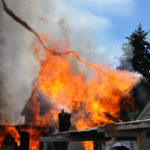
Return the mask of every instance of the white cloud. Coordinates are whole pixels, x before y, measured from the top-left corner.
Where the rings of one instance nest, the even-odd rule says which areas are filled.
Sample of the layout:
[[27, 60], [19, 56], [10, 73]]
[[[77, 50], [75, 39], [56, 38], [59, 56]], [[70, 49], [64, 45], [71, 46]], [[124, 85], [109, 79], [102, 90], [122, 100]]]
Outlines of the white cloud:
[[[106, 41], [108, 36], [114, 36], [109, 34], [109, 32], [112, 27], [115, 26], [112, 19], [112, 16], [118, 16], [122, 17], [126, 16], [131, 15], [135, 8], [135, 1], [137, 0], [81, 0], [59, 0], [53, 1], [45, 0], [45, 6], [43, 9], [44, 13], [42, 14], [49, 20], [50, 24], [48, 28], [53, 38], [58, 38], [61, 34], [61, 38], [63, 33], [59, 28], [58, 23], [60, 19], [64, 18], [66, 20], [66, 24], [70, 33], [70, 38], [72, 42], [72, 46], [74, 50], [81, 49], [84, 50], [80, 54], [84, 53], [85, 46], [90, 40], [91, 43], [96, 41], [97, 42], [96, 36], [99, 35], [99, 42], [100, 46], [105, 47], [109, 47], [105, 45], [107, 44], [112, 46], [111, 41]], [[41, 29], [44, 31], [46, 29], [45, 27]], [[85, 50], [86, 53], [88, 51], [86, 50]], [[96, 48], [94, 47], [94, 49], [98, 49]], [[96, 11], [97, 13], [94, 12]], [[119, 44], [118, 47], [120, 46]]]
[[[135, 8], [135, 1], [137, 0], [81, 0], [83, 1], [79, 0], [71, 0], [71, 2], [77, 4], [78, 6], [83, 5], [83, 7], [93, 8], [94, 9], [98, 12], [102, 14], [110, 14], [122, 16], [122, 15], [127, 16], [131, 14]], [[67, 1], [69, 0], [65, 0]]]
[[97, 49], [99, 53], [99, 57], [98, 57], [100, 61], [101, 61], [103, 65], [108, 64], [115, 68], [118, 64], [118, 60], [119, 62], [118, 58], [120, 57], [121, 53], [121, 45], [118, 43], [111, 43], [108, 45], [103, 45], [98, 47]]

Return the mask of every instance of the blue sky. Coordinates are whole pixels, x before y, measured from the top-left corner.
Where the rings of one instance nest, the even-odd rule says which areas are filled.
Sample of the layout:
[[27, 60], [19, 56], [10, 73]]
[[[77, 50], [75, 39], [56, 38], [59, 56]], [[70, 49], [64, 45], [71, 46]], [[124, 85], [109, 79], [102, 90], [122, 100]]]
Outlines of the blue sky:
[[[150, 5], [150, 1], [146, 0], [136, 0], [135, 3], [135, 8], [133, 12], [130, 16], [124, 18], [123, 16], [122, 18], [114, 17], [113, 19], [115, 26], [115, 28], [113, 32], [116, 33], [118, 39], [122, 40], [123, 36], [128, 35], [130, 35], [133, 30], [137, 27], [138, 23], [141, 23], [143, 27], [143, 29], [147, 31], [148, 30], [150, 30], [150, 22], [149, 17], [150, 11], [149, 7]], [[120, 30], [117, 30], [117, 26], [118, 28]]]
[[[95, 51], [100, 55], [99, 60], [102, 64], [109, 64], [113, 67], [116, 67], [119, 63], [118, 59], [122, 54], [122, 52], [121, 47], [123, 42], [126, 42], [125, 36], [129, 36], [136, 28], [139, 23], [141, 23], [143, 27], [146, 31], [150, 29], [150, 22], [149, 17], [150, 11], [149, 7], [150, 5], [150, 1], [146, 0], [81, 0], [65, 0], [65, 4], [63, 4], [67, 10], [65, 14], [70, 13], [67, 18], [71, 17], [77, 21], [79, 26], [81, 21], [81, 29], [78, 30], [82, 32], [82, 29], [87, 28], [90, 33], [88, 36], [92, 37], [89, 39], [94, 41], [94, 47], [93, 45]], [[72, 30], [78, 31], [77, 27], [71, 27]], [[72, 26], [71, 23], [73, 21], [70, 21], [70, 26]], [[89, 24], [94, 24], [90, 26], [86, 25]], [[82, 16], [81, 18], [79, 17]]]

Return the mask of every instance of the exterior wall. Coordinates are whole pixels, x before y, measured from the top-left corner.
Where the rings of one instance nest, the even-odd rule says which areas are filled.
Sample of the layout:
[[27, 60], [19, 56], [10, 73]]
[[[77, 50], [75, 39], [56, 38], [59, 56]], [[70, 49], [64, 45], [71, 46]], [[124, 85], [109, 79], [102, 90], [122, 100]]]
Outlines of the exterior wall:
[[138, 150], [150, 150], [150, 137], [147, 136], [147, 132], [143, 132], [139, 135], [138, 139], [137, 143], [138, 141]]

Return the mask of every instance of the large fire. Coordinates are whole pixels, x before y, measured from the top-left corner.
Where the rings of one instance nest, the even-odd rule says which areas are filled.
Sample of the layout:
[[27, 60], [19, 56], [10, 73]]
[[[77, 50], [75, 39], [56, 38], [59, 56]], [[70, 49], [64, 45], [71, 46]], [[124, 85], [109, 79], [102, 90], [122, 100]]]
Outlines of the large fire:
[[[32, 105], [28, 107], [33, 111], [34, 117], [34, 121], [30, 123], [30, 128], [21, 130], [29, 133], [30, 139], [30, 150], [39, 150], [39, 137], [43, 135], [43, 132], [46, 132], [51, 125], [57, 124], [58, 120], [58, 114], [62, 108], [72, 113], [72, 123], [78, 130], [101, 125], [114, 122], [116, 121], [120, 122], [121, 101], [123, 98], [128, 101], [132, 104], [132, 100], [130, 95], [127, 91], [138, 79], [129, 73], [121, 71], [117, 71], [113, 69], [108, 66], [104, 68], [100, 65], [96, 65], [86, 61], [81, 58], [78, 54], [74, 52], [66, 54], [67, 51], [72, 51], [68, 48], [71, 47], [68, 42], [51, 42], [48, 46], [50, 50], [45, 50], [36, 42], [32, 45], [36, 45], [34, 53], [36, 57], [39, 62], [40, 68], [39, 74], [37, 78], [33, 84], [33, 88]], [[20, 144], [19, 140], [20, 138], [19, 133], [13, 127], [7, 129], [5, 133], [0, 135], [0, 144], [1, 144], [6, 133], [10, 133], [15, 139], [19, 147]], [[45, 96], [44, 100], [50, 108], [42, 115], [40, 115], [40, 102], [37, 100], [39, 93]], [[75, 56], [75, 58], [89, 67], [88, 73], [83, 72], [78, 63], [74, 64], [76, 60], [72, 61], [71, 55]], [[85, 142], [83, 147], [87, 150], [93, 150], [92, 142]], [[43, 34], [41, 37], [44, 43], [48, 43], [49, 39], [48, 34]], [[58, 52], [66, 53], [65, 55], [54, 55], [51, 50]], [[31, 127], [34, 126], [43, 127], [39, 130]]]

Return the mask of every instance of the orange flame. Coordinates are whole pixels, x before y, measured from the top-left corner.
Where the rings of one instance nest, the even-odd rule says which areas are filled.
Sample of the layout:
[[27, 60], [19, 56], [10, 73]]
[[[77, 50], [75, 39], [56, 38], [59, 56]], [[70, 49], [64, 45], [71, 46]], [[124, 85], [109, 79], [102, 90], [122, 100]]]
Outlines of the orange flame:
[[[104, 68], [100, 65], [96, 65], [82, 59], [77, 53], [72, 51], [69, 48], [66, 52], [63, 42], [56, 42], [48, 46], [56, 52], [59, 50], [60, 55], [53, 55], [49, 50], [43, 52], [41, 48], [37, 47], [35, 50], [35, 54], [40, 63], [40, 70], [39, 75], [37, 81], [37, 88], [45, 95], [49, 98], [48, 103], [52, 104], [51, 110], [55, 116], [54, 118], [57, 118], [58, 111], [63, 108], [71, 112], [74, 112], [74, 115], [72, 119], [73, 124], [75, 125], [77, 129], [84, 129], [88, 127], [92, 127], [114, 122], [119, 121], [121, 106], [121, 101], [124, 96], [133, 106], [131, 97], [127, 90], [139, 79], [129, 73], [122, 71], [117, 71], [109, 67], [108, 66]], [[71, 62], [70, 55], [72, 55], [78, 60], [91, 68], [91, 76], [89, 76], [84, 73], [80, 71], [80, 69], [75, 68]], [[48, 35], [43, 33], [42, 37], [46, 43], [48, 41]], [[50, 111], [45, 115], [51, 117]], [[67, 42], [67, 48], [71, 47]], [[51, 122], [57, 121], [51, 118]], [[83, 146], [87, 149], [87, 143]], [[69, 55], [63, 55], [63, 53], [67, 54]], [[92, 144], [88, 142], [91, 146]]]
[[15, 127], [13, 126], [3, 126], [0, 130], [0, 148], [2, 145], [3, 141], [5, 137], [5, 135], [9, 134], [14, 138], [16, 143], [17, 143], [18, 146], [20, 146], [20, 137], [19, 133]]
[[[42, 51], [42, 48], [39, 46], [35, 48], [35, 55], [38, 61], [39, 61], [40, 69], [39, 75], [36, 81], [33, 85], [32, 103], [28, 106], [32, 111], [34, 115], [34, 119], [31, 123], [31, 127], [27, 129], [21, 129], [21, 131], [29, 132], [30, 140], [30, 150], [39, 150], [39, 137], [43, 135], [44, 132], [48, 132], [49, 128], [49, 125], [57, 124], [58, 116], [58, 112], [63, 108], [73, 114], [72, 119], [72, 124], [75, 125], [78, 130], [101, 125], [114, 122], [119, 121], [121, 106], [121, 102], [122, 98], [128, 100], [131, 105], [133, 104], [131, 97], [127, 90], [139, 79], [129, 73], [121, 71], [117, 71], [109, 67], [108, 66], [104, 68], [100, 65], [93, 64], [81, 58], [78, 53], [71, 51], [69, 48], [66, 52], [66, 48], [72, 47], [66, 41], [54, 42], [49, 45], [49, 49], [46, 51]], [[81, 71], [79, 66], [74, 67], [74, 64], [72, 63], [70, 55], [72, 55], [79, 61], [83, 63], [91, 68], [89, 75]], [[38, 100], [39, 92], [46, 97], [42, 100], [45, 100], [49, 108], [43, 115], [40, 115], [40, 103]], [[19, 133], [12, 127], [7, 129], [7, 133], [10, 133], [15, 139], [18, 145], [20, 145], [20, 138]], [[84, 146], [85, 150], [93, 150], [93, 142], [84, 142]], [[49, 38], [47, 34], [43, 34], [42, 38], [45, 43], [48, 43]], [[1, 134], [4, 136], [0, 136], [0, 144], [2, 143], [5, 134]], [[33, 126], [43, 127], [45, 129], [34, 129]], [[56, 51], [56, 55], [50, 52], [52, 51]], [[61, 55], [57, 55], [59, 51]], [[38, 43], [35, 42], [33, 45]], [[66, 47], [64, 43], [66, 43]]]
[[29, 150], [38, 150], [39, 148], [39, 137], [43, 136], [42, 135], [43, 129], [40, 130], [33, 127], [33, 125], [30, 125], [29, 127], [25, 129], [26, 128], [23, 128], [19, 129], [23, 132], [25, 132], [29, 133]]

